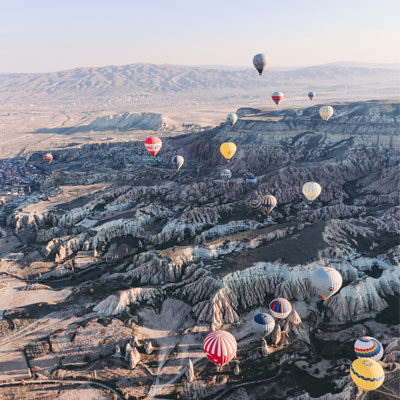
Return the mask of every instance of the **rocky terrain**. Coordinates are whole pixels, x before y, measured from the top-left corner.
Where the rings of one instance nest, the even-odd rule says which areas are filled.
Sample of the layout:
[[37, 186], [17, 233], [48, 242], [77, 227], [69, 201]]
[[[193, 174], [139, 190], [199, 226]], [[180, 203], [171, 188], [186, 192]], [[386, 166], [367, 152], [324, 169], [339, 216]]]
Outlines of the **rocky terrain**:
[[[102, 398], [261, 399], [293, 399], [350, 400], [358, 393], [347, 372], [354, 357], [353, 340], [365, 334], [378, 338], [385, 347], [384, 364], [386, 379], [380, 393], [357, 394], [368, 400], [391, 398], [399, 372], [400, 213], [399, 204], [399, 141], [400, 103], [391, 100], [332, 104], [336, 114], [325, 124], [318, 116], [318, 106], [275, 111], [250, 107], [237, 110], [239, 120], [233, 128], [224, 123], [208, 130], [163, 138], [163, 147], [155, 160], [146, 152], [142, 141], [91, 144], [54, 151], [43, 199], [33, 195], [9, 215], [0, 235], [0, 292], [12, 300], [0, 301], [0, 352], [6, 356], [0, 360], [0, 397], [32, 399], [45, 393], [62, 393], [63, 398]], [[219, 328], [229, 330], [238, 342], [237, 358], [219, 371], [203, 356], [201, 344], [209, 330]], [[256, 335], [251, 324], [254, 313], [267, 310], [269, 302], [279, 295], [291, 301], [294, 310], [266, 341]], [[323, 303], [311, 285], [310, 273], [319, 266], [330, 266], [341, 272], [344, 287], [334, 296]], [[227, 166], [218, 149], [223, 141], [234, 141], [239, 149], [228, 167], [234, 175], [227, 183], [219, 179], [219, 171]], [[271, 214], [254, 213], [248, 206], [249, 201], [272, 193], [279, 203]], [[300, 194], [303, 183], [314, 179], [323, 187], [321, 196], [311, 204]], [[171, 157], [180, 153], [186, 160], [179, 174], [172, 166]], [[248, 186], [242, 178], [247, 170], [257, 175], [257, 186]], [[24, 155], [31, 162], [40, 162], [41, 153], [31, 152]], [[109, 128], [106, 116], [90, 123]], [[122, 115], [124, 123], [136, 116]]]

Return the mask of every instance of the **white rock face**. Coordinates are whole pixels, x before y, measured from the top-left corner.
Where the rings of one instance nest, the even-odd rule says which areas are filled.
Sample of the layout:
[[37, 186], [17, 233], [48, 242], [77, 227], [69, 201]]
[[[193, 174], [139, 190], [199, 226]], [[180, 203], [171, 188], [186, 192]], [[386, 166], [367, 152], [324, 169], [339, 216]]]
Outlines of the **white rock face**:
[[189, 359], [187, 365], [185, 375], [188, 382], [194, 382], [195, 380], [195, 376], [193, 364], [191, 359]]
[[110, 114], [99, 116], [91, 123], [72, 129], [75, 131], [84, 130], [86, 131], [91, 130], [95, 131], [112, 130], [118, 129], [119, 131], [123, 131], [136, 129], [145, 130], [152, 130], [173, 129], [179, 127], [178, 123], [165, 115], [153, 113], [141, 113], [125, 112], [118, 114]]
[[357, 281], [341, 289], [339, 293], [327, 300], [327, 307], [329, 307], [329, 314], [340, 321], [349, 320], [357, 321], [368, 313], [377, 313], [383, 310], [389, 304], [382, 298], [388, 295], [393, 296], [400, 294], [400, 268], [396, 268], [384, 270], [380, 278], [375, 279], [371, 277], [364, 277]]
[[112, 295], [102, 301], [94, 307], [94, 311], [101, 315], [106, 316], [117, 315], [124, 311], [126, 311], [131, 304], [137, 304], [150, 301], [154, 299], [160, 299], [164, 295], [162, 290], [151, 288], [134, 288], [128, 290], [122, 291]]

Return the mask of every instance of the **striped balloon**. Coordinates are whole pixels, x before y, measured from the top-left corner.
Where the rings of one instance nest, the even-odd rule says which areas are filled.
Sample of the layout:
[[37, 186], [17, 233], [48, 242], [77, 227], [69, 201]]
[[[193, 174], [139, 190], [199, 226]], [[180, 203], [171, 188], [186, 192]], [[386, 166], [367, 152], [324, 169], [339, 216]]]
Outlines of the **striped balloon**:
[[154, 158], [156, 155], [160, 150], [162, 146], [162, 142], [160, 138], [154, 136], [152, 137], [148, 137], [145, 141], [145, 147]]
[[209, 361], [215, 364], [218, 368], [230, 362], [236, 355], [237, 347], [237, 343], [233, 335], [226, 331], [218, 330], [208, 334], [205, 339], [203, 343], [203, 350], [207, 357]]
[[309, 201], [313, 201], [314, 200], [320, 195], [321, 191], [322, 190], [320, 185], [318, 183], [314, 182], [308, 182], [303, 185], [302, 191], [304, 195]]
[[275, 326], [275, 321], [271, 315], [264, 313], [259, 313], [254, 316], [253, 321], [253, 326], [256, 332], [260, 334], [262, 336], [266, 336], [272, 333], [273, 330]]
[[43, 159], [46, 163], [50, 164], [52, 162], [53, 158], [52, 154], [51, 153], [47, 153], [43, 155]]
[[285, 95], [281, 92], [275, 92], [272, 94], [272, 98], [273, 100], [276, 104], [277, 105], [283, 100], [284, 96]]
[[267, 213], [269, 213], [276, 207], [277, 203], [277, 202], [276, 198], [272, 195], [268, 195], [264, 197], [261, 202], [262, 206]]
[[253, 199], [255, 200], [251, 200], [250, 204], [250, 208], [254, 211], [258, 211], [262, 209], [262, 207], [261, 202], [257, 199]]
[[322, 106], [319, 111], [319, 113], [322, 119], [326, 122], [331, 118], [334, 113], [334, 111], [333, 107], [329, 106]]
[[225, 180], [228, 180], [232, 178], [232, 173], [229, 169], [225, 169], [220, 172], [221, 177]]
[[269, 306], [270, 311], [273, 316], [279, 319], [284, 319], [288, 317], [292, 310], [292, 307], [289, 301], [284, 298], [279, 297], [272, 300]]
[[376, 361], [378, 361], [382, 359], [384, 353], [383, 348], [380, 342], [376, 339], [372, 337], [364, 336], [358, 339], [355, 343], [354, 348], [355, 353], [358, 358], [370, 358]]
[[383, 369], [381, 365], [376, 361], [372, 359], [360, 358], [353, 361], [353, 362], [350, 368], [350, 374], [355, 384], [363, 390], [367, 391], [374, 390], [380, 387], [383, 383], [385, 378]]

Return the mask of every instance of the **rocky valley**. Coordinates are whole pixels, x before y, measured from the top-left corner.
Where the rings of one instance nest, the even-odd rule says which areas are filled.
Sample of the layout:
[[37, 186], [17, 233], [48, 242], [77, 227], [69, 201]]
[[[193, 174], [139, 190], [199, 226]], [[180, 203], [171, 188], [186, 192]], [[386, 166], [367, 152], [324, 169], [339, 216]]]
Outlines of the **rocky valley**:
[[[331, 103], [336, 113], [326, 124], [318, 117], [319, 106], [283, 108], [241, 107], [236, 112], [239, 119], [233, 127], [226, 123], [201, 128], [193, 124], [185, 125], [166, 116], [120, 113], [112, 118], [102, 114], [68, 127], [38, 127], [32, 134], [57, 134], [62, 140], [76, 134], [121, 130], [120, 138], [111, 142], [82, 144], [53, 149], [53, 163], [43, 167], [43, 151], [29, 149], [18, 156], [42, 175], [41, 190], [24, 194], [12, 209], [3, 210], [0, 234], [0, 399], [59, 399], [230, 399], [351, 400], [357, 398], [376, 400], [395, 398], [400, 372], [399, 304], [400, 282], [399, 136], [400, 102], [384, 100]], [[359, 393], [349, 374], [355, 339], [366, 334], [379, 339], [385, 348], [383, 363], [386, 381], [377, 392]], [[202, 343], [209, 330], [226, 329], [237, 338], [237, 358], [218, 370], [203, 355]], [[292, 303], [293, 311], [266, 340], [255, 333], [251, 322], [255, 313], [267, 311], [270, 300], [281, 295]], [[311, 285], [311, 273], [320, 266], [334, 267], [343, 277], [342, 290], [324, 302]], [[270, 214], [251, 210], [249, 202], [272, 193], [279, 203]], [[321, 197], [311, 203], [301, 194], [303, 183], [316, 180], [322, 187]], [[150, 156], [142, 142], [147, 135], [159, 135], [164, 145], [156, 158]], [[228, 165], [218, 150], [222, 142], [235, 142], [238, 150]], [[179, 173], [174, 168], [170, 159], [179, 153], [186, 161]], [[255, 186], [248, 185], [242, 177], [249, 170], [258, 178]], [[233, 178], [225, 182], [219, 175], [223, 168], [230, 168]], [[44, 96], [37, 81], [38, 96]]]

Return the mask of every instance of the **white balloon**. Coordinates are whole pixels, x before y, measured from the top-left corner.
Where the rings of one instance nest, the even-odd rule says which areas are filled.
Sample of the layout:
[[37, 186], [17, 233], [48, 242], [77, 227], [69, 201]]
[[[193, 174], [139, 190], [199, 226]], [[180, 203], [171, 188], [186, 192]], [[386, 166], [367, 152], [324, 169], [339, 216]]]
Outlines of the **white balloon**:
[[236, 114], [234, 113], [229, 113], [227, 116], [226, 121], [230, 123], [232, 126], [236, 123], [238, 118]]
[[340, 273], [335, 269], [326, 267], [315, 269], [311, 275], [312, 285], [325, 301], [327, 299], [337, 292], [338, 292], [342, 285], [342, 277]]
[[259, 313], [261, 314], [256, 314], [253, 319], [253, 326], [256, 332], [262, 336], [266, 336], [272, 333], [273, 330], [275, 326], [275, 322], [274, 318], [270, 315], [266, 313]]

